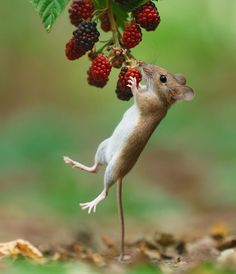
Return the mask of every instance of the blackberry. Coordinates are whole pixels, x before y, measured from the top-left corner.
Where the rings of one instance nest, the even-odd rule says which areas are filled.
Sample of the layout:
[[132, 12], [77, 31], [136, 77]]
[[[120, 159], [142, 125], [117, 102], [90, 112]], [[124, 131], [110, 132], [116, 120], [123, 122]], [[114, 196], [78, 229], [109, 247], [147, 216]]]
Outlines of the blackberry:
[[101, 29], [105, 32], [107, 32], [111, 30], [111, 24], [109, 16], [107, 12], [104, 12], [100, 17], [101, 25]]
[[120, 72], [118, 82], [117, 81], [116, 94], [118, 99], [126, 101], [130, 100], [130, 99], [133, 95], [130, 88], [128, 86], [127, 88], [128, 81], [130, 78], [130, 76], [135, 77], [137, 81], [137, 85], [139, 84], [142, 78], [142, 76], [140, 72], [137, 68], [133, 68], [123, 67]]
[[85, 20], [89, 20], [92, 18], [94, 10], [93, 1], [91, 0], [74, 0], [71, 5], [68, 11], [69, 12], [69, 16], [71, 23], [77, 27], [81, 21]]
[[75, 41], [73, 37], [72, 37], [68, 43], [66, 45], [65, 51], [66, 57], [70, 60], [74, 60], [78, 59], [86, 53], [75, 43]]
[[124, 89], [121, 89], [118, 83], [117, 82], [117, 86], [115, 91], [116, 93], [117, 98], [123, 101], [129, 101], [133, 96], [132, 92], [131, 91], [128, 87]]
[[131, 22], [126, 26], [122, 37], [121, 42], [124, 47], [128, 49], [132, 48], [136, 46], [141, 42], [142, 38], [142, 33], [140, 28], [135, 22]]
[[92, 62], [90, 69], [91, 74], [94, 80], [99, 81], [99, 82], [102, 81], [106, 82], [108, 81], [108, 77], [111, 71], [112, 66], [110, 62], [107, 57], [102, 54], [99, 54]]
[[155, 5], [152, 1], [148, 1], [148, 2], [135, 9], [133, 12], [133, 15], [137, 23], [142, 27], [148, 31], [154, 31], [158, 26], [160, 22], [160, 17], [157, 9]]
[[73, 34], [76, 42], [84, 51], [88, 51], [92, 49], [97, 41], [99, 40], [100, 33], [98, 31], [96, 27], [97, 24], [95, 22], [91, 22], [83, 21], [78, 26], [78, 28]]
[[106, 85], [107, 81], [102, 80], [98, 80], [94, 79], [94, 76], [93, 78], [91, 67], [87, 72], [88, 78], [87, 76], [87, 80], [88, 84], [99, 88], [103, 88]]
[[99, 54], [98, 56], [94, 58], [90, 67], [88, 71], [88, 77], [87, 79], [89, 84], [100, 88], [104, 87], [107, 83], [109, 79], [108, 78], [111, 71], [112, 66], [110, 62], [107, 57], [102, 54]]

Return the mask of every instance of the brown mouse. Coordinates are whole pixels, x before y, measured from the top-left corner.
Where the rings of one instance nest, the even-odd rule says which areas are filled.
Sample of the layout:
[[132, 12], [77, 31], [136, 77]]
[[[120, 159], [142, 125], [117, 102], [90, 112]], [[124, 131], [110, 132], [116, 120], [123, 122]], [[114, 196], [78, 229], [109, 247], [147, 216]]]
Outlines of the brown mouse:
[[64, 159], [65, 163], [70, 164], [74, 167], [93, 173], [97, 172], [100, 165], [106, 165], [104, 180], [104, 189], [93, 201], [80, 204], [82, 209], [88, 209], [88, 213], [96, 211], [96, 207], [108, 194], [109, 188], [116, 182], [118, 182], [118, 202], [122, 227], [122, 251], [121, 257], [124, 258], [124, 225], [122, 203], [121, 197], [122, 185], [122, 181], [126, 174], [132, 169], [152, 134], [162, 120], [166, 115], [170, 107], [178, 100], [190, 100], [194, 98], [194, 93], [192, 89], [186, 85], [186, 80], [184, 76], [179, 74], [173, 75], [165, 69], [155, 65], [147, 64], [142, 64], [141, 70], [145, 86], [141, 86], [137, 87], [136, 79], [131, 77], [128, 86], [130, 87], [134, 97], [134, 104], [124, 114], [122, 119], [110, 137], [102, 142], [98, 147], [95, 157], [95, 162], [92, 167], [88, 167], [65, 156]]

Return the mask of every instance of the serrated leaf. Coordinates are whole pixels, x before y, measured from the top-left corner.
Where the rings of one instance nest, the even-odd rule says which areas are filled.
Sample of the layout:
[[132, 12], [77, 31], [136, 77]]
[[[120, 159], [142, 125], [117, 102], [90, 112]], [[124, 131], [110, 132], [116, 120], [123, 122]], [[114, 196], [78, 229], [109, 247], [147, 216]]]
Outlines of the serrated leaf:
[[114, 2], [113, 5], [113, 13], [114, 13], [116, 17], [116, 21], [119, 28], [124, 29], [124, 25], [126, 21], [130, 18], [130, 12], [141, 5], [142, 5], [148, 1], [146, 0], [133, 0], [131, 3], [123, 5], [120, 5]]
[[114, 3], [113, 4], [112, 9], [116, 19], [116, 22], [119, 28], [124, 29], [124, 24], [127, 20], [129, 16], [129, 11], [126, 11], [128, 10], [122, 8], [121, 5]]
[[47, 31], [51, 31], [50, 30], [58, 17], [62, 12], [65, 8], [70, 0], [30, 0], [30, 1], [33, 5], [39, 14], [42, 20], [43, 24]]

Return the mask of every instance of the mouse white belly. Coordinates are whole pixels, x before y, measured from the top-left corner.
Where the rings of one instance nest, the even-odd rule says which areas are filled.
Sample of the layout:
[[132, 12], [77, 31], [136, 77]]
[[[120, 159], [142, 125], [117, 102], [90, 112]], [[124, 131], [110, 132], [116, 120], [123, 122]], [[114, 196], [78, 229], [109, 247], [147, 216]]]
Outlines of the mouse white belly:
[[126, 141], [138, 123], [139, 117], [140, 117], [140, 113], [138, 107], [134, 105], [126, 111], [121, 121], [115, 129], [112, 135], [109, 139], [107, 146], [106, 153], [105, 155], [107, 163], [109, 163], [111, 159], [121, 151], [123, 147], [126, 143]]

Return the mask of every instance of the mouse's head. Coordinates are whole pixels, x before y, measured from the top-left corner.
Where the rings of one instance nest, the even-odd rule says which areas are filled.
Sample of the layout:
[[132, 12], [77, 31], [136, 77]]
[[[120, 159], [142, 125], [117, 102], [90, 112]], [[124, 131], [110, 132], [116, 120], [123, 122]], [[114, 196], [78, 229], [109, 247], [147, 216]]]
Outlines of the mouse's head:
[[148, 89], [150, 89], [166, 104], [170, 105], [179, 100], [192, 100], [194, 96], [194, 93], [191, 87], [186, 86], [186, 79], [183, 75], [179, 74], [174, 74], [176, 75], [170, 73], [165, 69], [155, 65], [143, 64], [141, 69], [143, 78], [146, 83]]

